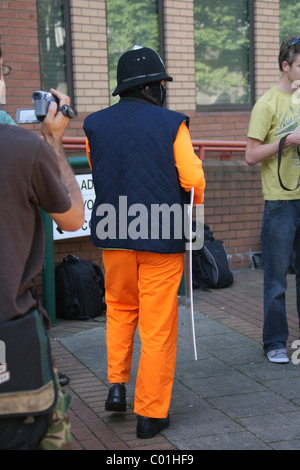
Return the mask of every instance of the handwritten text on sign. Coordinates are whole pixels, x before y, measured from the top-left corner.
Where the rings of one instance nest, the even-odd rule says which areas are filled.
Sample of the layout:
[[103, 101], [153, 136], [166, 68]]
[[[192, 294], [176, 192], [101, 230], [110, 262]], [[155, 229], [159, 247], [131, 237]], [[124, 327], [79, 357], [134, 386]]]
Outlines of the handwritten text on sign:
[[72, 232], [63, 231], [63, 233], [59, 233], [57, 229], [57, 224], [53, 221], [53, 239], [56, 240], [86, 236], [90, 236], [90, 232], [91, 214], [95, 199], [95, 195], [93, 182], [91, 174], [84, 174], [82, 175], [75, 175], [77, 181], [81, 190], [82, 195], [84, 203], [85, 211], [85, 220], [83, 226], [78, 231]]

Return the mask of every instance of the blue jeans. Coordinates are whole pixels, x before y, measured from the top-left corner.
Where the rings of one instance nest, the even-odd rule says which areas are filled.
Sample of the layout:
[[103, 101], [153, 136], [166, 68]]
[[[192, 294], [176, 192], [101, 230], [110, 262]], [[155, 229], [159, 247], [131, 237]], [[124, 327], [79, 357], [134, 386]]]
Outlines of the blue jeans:
[[285, 348], [288, 337], [288, 326], [286, 313], [285, 296], [287, 285], [286, 274], [289, 268], [293, 253], [295, 252], [296, 286], [297, 294], [297, 308], [299, 320], [300, 320], [300, 215], [300, 200], [281, 200], [279, 201], [266, 201], [263, 218], [261, 239], [264, 270], [264, 313], [263, 342], [265, 351], [268, 352], [275, 349]]

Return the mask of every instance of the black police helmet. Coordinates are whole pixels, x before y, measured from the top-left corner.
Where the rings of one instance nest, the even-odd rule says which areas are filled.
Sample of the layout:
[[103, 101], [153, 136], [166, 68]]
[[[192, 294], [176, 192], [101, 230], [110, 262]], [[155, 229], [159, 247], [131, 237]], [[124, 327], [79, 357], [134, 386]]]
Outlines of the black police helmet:
[[171, 81], [174, 79], [167, 74], [162, 60], [155, 50], [145, 47], [135, 46], [132, 50], [125, 52], [119, 59], [117, 70], [117, 86], [111, 95], [115, 96], [121, 94], [140, 85], [144, 85], [162, 80]]

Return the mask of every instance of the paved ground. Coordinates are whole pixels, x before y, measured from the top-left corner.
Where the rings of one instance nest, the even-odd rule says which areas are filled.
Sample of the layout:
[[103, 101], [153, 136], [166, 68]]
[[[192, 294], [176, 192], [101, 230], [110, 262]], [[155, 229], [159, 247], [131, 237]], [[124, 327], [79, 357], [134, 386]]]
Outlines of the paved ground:
[[[70, 382], [64, 389], [69, 391], [73, 397], [70, 414], [75, 450], [162, 450], [300, 450], [300, 365], [292, 362], [286, 365], [270, 364], [263, 354], [261, 343], [262, 311], [262, 270], [256, 269], [235, 274], [234, 286], [225, 289], [206, 291], [194, 290], [195, 320], [198, 360], [194, 360], [189, 344], [186, 311], [182, 298], [180, 298], [180, 311], [177, 366], [170, 413], [171, 426], [153, 439], [141, 440], [136, 437], [136, 417], [132, 410], [135, 379], [138, 361], [139, 338], [137, 337], [134, 355], [131, 382], [127, 388], [128, 412], [119, 414], [104, 411], [104, 404], [108, 391], [106, 376], [105, 317], [100, 317], [98, 322], [75, 322], [59, 321], [57, 326], [52, 329], [51, 340], [59, 371], [69, 374]], [[288, 275], [287, 305], [290, 333], [288, 348], [290, 356], [300, 362], [300, 350], [291, 347], [293, 341], [299, 338], [295, 294], [295, 276]]]

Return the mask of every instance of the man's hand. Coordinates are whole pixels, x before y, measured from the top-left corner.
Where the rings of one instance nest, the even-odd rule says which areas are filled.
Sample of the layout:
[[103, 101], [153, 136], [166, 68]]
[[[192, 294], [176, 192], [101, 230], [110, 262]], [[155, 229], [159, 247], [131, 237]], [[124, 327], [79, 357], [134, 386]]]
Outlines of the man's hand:
[[286, 147], [290, 145], [300, 145], [300, 129], [298, 128], [297, 130], [288, 135], [286, 139], [284, 145], [285, 143], [284, 147]]
[[[42, 133], [46, 141], [54, 152], [60, 172], [61, 178], [67, 189], [71, 200], [71, 207], [66, 213], [49, 214], [55, 221], [62, 230], [73, 231], [78, 230], [84, 222], [84, 205], [80, 189], [69, 164], [64, 151], [61, 140], [65, 130], [70, 120], [68, 117], [64, 116], [62, 112], [57, 112], [58, 105], [54, 102], [50, 102], [47, 114], [43, 121], [42, 128]], [[54, 89], [50, 89], [51, 93], [59, 99], [59, 108], [63, 105], [70, 105], [70, 98], [62, 93]]]
[[[58, 107], [55, 102], [51, 102], [49, 106], [47, 114], [43, 121], [42, 127], [41, 131], [47, 141], [52, 138], [56, 141], [60, 142], [70, 119], [62, 114], [61, 112], [57, 112]], [[70, 105], [70, 98], [66, 95], [52, 88], [49, 91], [59, 99], [59, 108], [63, 105]]]
[[[279, 145], [280, 139], [277, 140], [268, 144], [264, 144], [259, 140], [248, 137], [245, 155], [246, 161], [249, 165], [253, 165], [261, 162], [277, 154], [279, 149]], [[300, 145], [300, 128], [295, 131], [287, 136], [284, 142], [283, 148], [293, 145]]]

